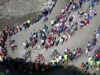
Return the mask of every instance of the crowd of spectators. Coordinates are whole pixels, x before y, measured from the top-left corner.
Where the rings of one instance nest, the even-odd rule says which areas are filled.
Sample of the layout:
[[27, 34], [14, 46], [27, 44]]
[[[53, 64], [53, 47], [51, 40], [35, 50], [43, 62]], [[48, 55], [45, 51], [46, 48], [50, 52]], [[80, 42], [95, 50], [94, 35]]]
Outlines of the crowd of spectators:
[[[20, 25], [12, 27], [6, 26], [0, 34], [0, 61], [3, 61], [3, 58], [7, 56], [7, 47], [4, 45], [7, 43], [5, 43], [8, 38], [9, 40], [9, 44], [12, 51], [13, 49], [18, 47], [15, 45], [14, 44], [15, 40], [13, 40], [12, 41], [11, 36], [13, 36], [17, 33], [21, 32], [21, 31], [26, 29], [27, 28], [31, 26], [29, 25], [32, 25], [37, 22], [44, 16], [46, 16], [51, 13], [51, 12], [57, 1], [58, 0], [48, 0], [48, 3], [46, 9], [45, 9], [39, 13], [36, 17], [34, 17], [29, 20], [28, 20], [25, 22], [24, 23], [22, 26]], [[13, 60], [12, 57], [11, 59]], [[15, 60], [16, 60], [16, 59], [15, 58]], [[8, 62], [7, 61], [7, 63], [8, 63]]]
[[[31, 33], [29, 34], [30, 44], [32, 47], [32, 48], [36, 45], [38, 41], [42, 41], [41, 42], [40, 46], [44, 47], [43, 46], [47, 49], [55, 45], [56, 46], [59, 44], [63, 44], [63, 42], [69, 40], [74, 33], [78, 28], [78, 24], [80, 27], [81, 28], [82, 28], [87, 25], [89, 24], [90, 20], [91, 20], [93, 15], [96, 16], [97, 14], [97, 10], [93, 11], [94, 4], [91, 2], [90, 1], [91, 6], [88, 7], [86, 11], [82, 9], [82, 10], [78, 12], [79, 17], [85, 17], [85, 19], [80, 21], [80, 22], [79, 24], [76, 20], [75, 22], [75, 15], [69, 17], [70, 13], [71, 13], [70, 10], [67, 9], [71, 8], [72, 11], [76, 10], [79, 8], [78, 4], [76, 3], [68, 2], [65, 7], [64, 10], [63, 8], [60, 15], [55, 17], [55, 18], [51, 20], [51, 25], [50, 29], [46, 24], [44, 24], [43, 29], [39, 29], [38, 31], [34, 30], [33, 33]], [[67, 18], [69, 21], [70, 26], [68, 25], [66, 25]], [[73, 10], [73, 6], [75, 6], [75, 9]]]
[[[43, 10], [42, 12], [42, 16], [40, 13], [35, 20], [35, 21], [33, 19], [29, 20], [23, 24], [23, 28], [21, 28], [18, 26], [11, 28], [7, 26], [6, 28], [5, 26], [5, 30], [3, 30], [2, 34], [1, 32], [0, 41], [0, 50], [1, 58], [0, 56], [1, 63], [6, 65], [9, 68], [15, 68], [15, 69], [30, 75], [34, 74], [32, 73], [36, 71], [39, 72], [41, 72], [57, 65], [57, 63], [61, 62], [63, 63], [67, 63], [68, 59], [69, 59], [71, 63], [73, 59], [81, 54], [82, 51], [81, 48], [79, 48], [75, 50], [74, 49], [72, 53], [69, 49], [66, 49], [63, 56], [59, 54], [59, 55], [54, 58], [50, 61], [52, 63], [48, 64], [44, 64], [44, 60], [45, 62], [43, 55], [39, 54], [39, 56], [38, 56], [36, 61], [33, 63], [29, 61], [23, 59], [19, 59], [19, 58], [14, 59], [10, 57], [6, 57], [7, 55], [6, 50], [7, 52], [5, 45], [5, 41], [13, 35], [14, 35], [18, 32], [22, 31], [24, 28], [24, 30], [28, 27], [35, 22], [40, 21], [39, 20], [44, 14], [44, 16], [51, 12], [52, 9], [56, 2], [55, 0], [52, 0], [52, 2], [48, 3], [48, 8]], [[37, 33], [34, 29], [34, 32], [29, 34], [30, 44], [33, 47], [36, 43], [37, 45], [38, 38], [42, 39], [41, 40], [41, 45], [45, 47], [47, 49], [52, 46], [56, 45], [56, 47], [59, 43], [63, 44], [63, 42], [70, 39], [73, 33], [77, 28], [78, 23], [76, 22], [74, 22], [74, 16], [71, 16], [69, 19], [69, 25], [70, 23], [71, 27], [69, 27], [66, 25], [65, 24], [66, 21], [71, 12], [68, 11], [68, 9], [69, 9], [71, 5], [73, 6], [72, 9], [73, 11], [78, 9], [77, 5], [77, 3], [75, 8], [75, 4], [72, 5], [72, 3], [73, 2], [68, 2], [65, 7], [62, 11], [60, 15], [55, 18], [51, 20], [51, 27], [50, 31], [47, 25], [44, 25], [44, 27], [41, 31], [40, 28]], [[89, 20], [91, 19], [92, 10], [94, 5], [94, 3], [90, 3], [93, 5], [89, 6], [89, 8], [85, 11], [87, 12], [81, 11], [78, 13], [81, 15], [85, 14], [85, 20], [80, 22], [80, 26], [82, 25], [85, 24], [83, 25], [89, 24]], [[96, 32], [96, 33], [92, 41], [92, 45], [95, 46], [96, 44], [96, 40], [98, 39], [99, 29]], [[26, 45], [26, 41], [24, 41], [23, 44], [24, 48], [28, 48], [27, 43]], [[88, 46], [88, 51], [93, 49], [92, 48], [91, 46], [90, 48], [91, 45]], [[97, 15], [97, 11], [95, 9], [94, 13], [95, 17]], [[53, 35], [55, 35], [56, 33], [59, 38], [57, 41], [57, 38]], [[75, 28], [72, 32], [71, 28], [72, 29], [75, 24]], [[8, 71], [5, 73], [9, 73], [9, 71]], [[41, 64], [42, 59], [43, 61]], [[81, 64], [84, 65], [84, 63]], [[51, 34], [49, 33], [52, 32]], [[81, 27], [82, 28], [84, 26]], [[81, 6], [80, 7], [81, 9]], [[66, 32], [68, 33], [65, 33]], [[89, 43], [90, 45], [90, 42]]]
[[[14, 45], [15, 40], [13, 40], [12, 41], [11, 36], [13, 36], [17, 33], [22, 31], [23, 30], [24, 30], [31, 25], [32, 25], [37, 22], [42, 18], [42, 16], [48, 15], [49, 12], [49, 15], [56, 3], [56, 0], [48, 0], [48, 4], [46, 8], [47, 9], [43, 9], [45, 10], [41, 11], [40, 15], [39, 13], [36, 18], [34, 17], [29, 20], [28, 20], [25, 22], [24, 22], [23, 26], [20, 25], [13, 27], [6, 26], [0, 34], [0, 53], [3, 55], [7, 55], [7, 52], [5, 44], [6, 40], [9, 39], [9, 45], [12, 51], [13, 50], [18, 47], [16, 46], [18, 45]], [[27, 42], [26, 40], [24, 44], [23, 42], [24, 46]]]
[[86, 56], [89, 56], [88, 59], [88, 62], [87, 60], [86, 64], [82, 62], [82, 64], [80, 65], [83, 71], [86, 67], [86, 70], [89, 70], [89, 66], [91, 68], [96, 68], [98, 71], [100, 67], [100, 47], [93, 51], [93, 57], [91, 54], [90, 56], [87, 54], [91, 53], [89, 52], [91, 51], [95, 48], [94, 47], [99, 39], [100, 37], [100, 24], [99, 27], [95, 30], [94, 35], [94, 36], [91, 42], [89, 40], [88, 45], [85, 52]]

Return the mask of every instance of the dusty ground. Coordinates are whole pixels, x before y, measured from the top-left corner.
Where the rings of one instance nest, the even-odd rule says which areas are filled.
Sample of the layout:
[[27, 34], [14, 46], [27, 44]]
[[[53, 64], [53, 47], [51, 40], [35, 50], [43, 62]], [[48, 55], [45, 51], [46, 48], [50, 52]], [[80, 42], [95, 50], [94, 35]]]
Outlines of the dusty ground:
[[0, 0], [0, 5], [2, 5], [9, 1], [10, 0]]
[[37, 14], [37, 12], [41, 11], [42, 10], [46, 7], [47, 3], [47, 0], [0, 0], [0, 29], [1, 31], [3, 27], [4, 29], [4, 26], [8, 25], [9, 26], [18, 25], [22, 23], [26, 20], [31, 18], [33, 16]]

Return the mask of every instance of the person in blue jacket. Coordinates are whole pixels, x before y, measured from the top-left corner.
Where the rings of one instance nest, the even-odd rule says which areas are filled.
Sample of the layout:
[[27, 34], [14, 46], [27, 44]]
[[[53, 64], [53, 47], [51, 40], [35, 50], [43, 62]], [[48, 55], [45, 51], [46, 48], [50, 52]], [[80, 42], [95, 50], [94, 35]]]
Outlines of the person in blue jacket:
[[86, 2], [86, 0], [81, 0], [84, 2]]
[[91, 1], [93, 8], [95, 5], [95, 1], [93, 0]]

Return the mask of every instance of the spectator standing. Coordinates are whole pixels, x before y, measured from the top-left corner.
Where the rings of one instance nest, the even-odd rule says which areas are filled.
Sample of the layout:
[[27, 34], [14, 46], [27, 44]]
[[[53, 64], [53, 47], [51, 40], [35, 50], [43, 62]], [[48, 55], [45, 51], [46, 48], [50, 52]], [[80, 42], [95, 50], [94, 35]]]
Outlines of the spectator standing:
[[76, 51], [76, 56], [79, 56], [80, 55], [79, 50], [78, 48]]
[[64, 59], [65, 59], [65, 63], [67, 63], [68, 56], [65, 52]]
[[30, 43], [30, 44], [33, 49], [34, 45], [34, 43], [33, 39]]
[[98, 15], [97, 14], [97, 10], [94, 11], [94, 16]]
[[86, 71], [90, 70], [89, 69], [89, 65], [87, 61], [86, 63]]
[[24, 50], [26, 47], [26, 43], [27, 42], [23, 41]]
[[85, 70], [86, 65], [82, 62], [81, 69], [81, 70]]
[[81, 9], [82, 7], [82, 0], [79, 0], [79, 5]]
[[72, 53], [73, 53], [74, 56], [76, 56], [76, 53], [75, 48]]
[[88, 61], [89, 64], [92, 69], [93, 66], [93, 58], [89, 56]]
[[32, 41], [33, 37], [32, 38], [32, 33], [30, 33], [29, 36], [30, 41]]
[[88, 55], [88, 49], [87, 47], [85, 53], [87, 58]]

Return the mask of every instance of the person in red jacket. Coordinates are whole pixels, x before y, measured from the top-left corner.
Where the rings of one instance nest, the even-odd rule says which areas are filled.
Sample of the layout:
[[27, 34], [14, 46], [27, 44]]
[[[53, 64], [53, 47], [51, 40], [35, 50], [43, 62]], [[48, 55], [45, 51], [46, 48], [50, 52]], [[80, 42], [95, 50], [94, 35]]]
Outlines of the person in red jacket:
[[19, 32], [18, 31], [17, 27], [14, 27], [14, 28], [15, 33]]
[[63, 15], [61, 12], [60, 17], [61, 20], [63, 16]]
[[79, 56], [80, 52], [79, 54], [79, 49], [77, 49], [76, 52], [76, 56]]
[[48, 47], [47, 42], [46, 44], [45, 42], [44, 46], [46, 49], [47, 51]]

